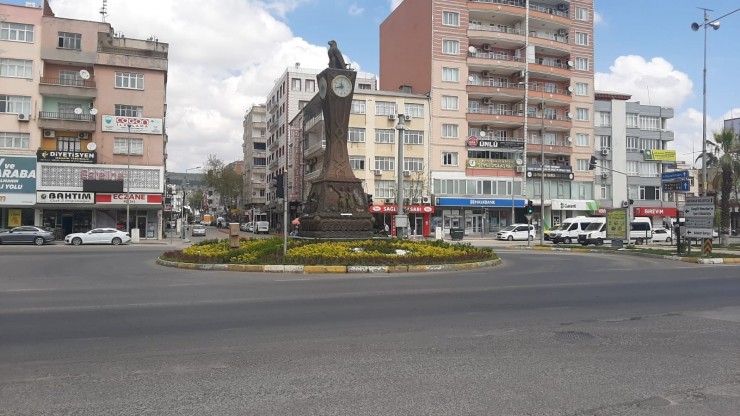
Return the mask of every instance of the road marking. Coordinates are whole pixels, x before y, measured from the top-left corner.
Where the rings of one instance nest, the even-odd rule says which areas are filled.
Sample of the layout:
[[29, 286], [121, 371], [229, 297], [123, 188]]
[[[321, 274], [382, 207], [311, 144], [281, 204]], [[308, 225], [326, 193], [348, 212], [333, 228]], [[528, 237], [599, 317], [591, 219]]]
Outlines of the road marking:
[[286, 282], [303, 281], [307, 281], [312, 279], [306, 278], [297, 278], [295, 279], [279, 279], [274, 281], [277, 282]]

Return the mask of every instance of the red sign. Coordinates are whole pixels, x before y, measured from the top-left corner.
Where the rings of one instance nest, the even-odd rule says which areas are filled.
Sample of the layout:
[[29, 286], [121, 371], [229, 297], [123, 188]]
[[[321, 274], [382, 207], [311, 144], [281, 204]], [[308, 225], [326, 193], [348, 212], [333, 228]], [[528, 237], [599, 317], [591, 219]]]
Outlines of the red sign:
[[[427, 214], [435, 212], [435, 207], [431, 206], [423, 205], [409, 205], [403, 207], [407, 213], [422, 214]], [[397, 205], [374, 205], [369, 207], [369, 211], [372, 213], [390, 213], [394, 214], [398, 212], [398, 208]]]
[[634, 216], [649, 216], [672, 217], [676, 217], [676, 208], [660, 207], [634, 207]]
[[470, 147], [477, 147], [478, 145], [478, 138], [475, 136], [470, 136], [467, 141], [467, 146]]
[[600, 216], [606, 216], [607, 214], [607, 210], [604, 208], [599, 208], [593, 212], [593, 215]]
[[161, 194], [142, 194], [134, 193], [130, 194], [128, 198], [126, 193], [98, 193], [96, 196], [96, 203], [101, 204], [126, 204], [128, 200], [130, 204], [162, 204], [163, 199]]

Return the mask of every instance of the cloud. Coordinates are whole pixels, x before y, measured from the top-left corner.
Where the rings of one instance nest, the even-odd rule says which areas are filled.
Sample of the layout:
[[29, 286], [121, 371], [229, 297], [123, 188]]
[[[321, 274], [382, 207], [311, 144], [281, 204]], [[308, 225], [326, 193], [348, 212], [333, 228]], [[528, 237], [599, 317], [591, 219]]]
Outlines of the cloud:
[[352, 16], [358, 16], [363, 14], [364, 12], [364, 8], [362, 8], [354, 4], [352, 5], [351, 5], [348, 11], [348, 14]]
[[594, 10], [593, 17], [594, 25], [599, 25], [603, 24], [605, 25], [606, 23], [603, 18], [603, 16], [602, 14], [595, 11]]

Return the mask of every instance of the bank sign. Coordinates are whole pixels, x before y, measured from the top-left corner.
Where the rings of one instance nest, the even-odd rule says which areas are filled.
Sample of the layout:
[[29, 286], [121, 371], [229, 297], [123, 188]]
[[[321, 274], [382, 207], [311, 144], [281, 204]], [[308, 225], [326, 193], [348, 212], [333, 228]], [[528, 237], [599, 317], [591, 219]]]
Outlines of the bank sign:
[[94, 204], [95, 194], [92, 192], [77, 192], [73, 191], [69, 192], [49, 192], [39, 191], [37, 194], [37, 202], [43, 204], [43, 203], [56, 204]]
[[104, 115], [102, 121], [102, 131], [107, 132], [147, 134], [163, 134], [162, 119], [154, 118], [132, 117], [109, 115]]
[[0, 194], [13, 193], [22, 193], [33, 194], [36, 190], [36, 157], [8, 156], [0, 156]]

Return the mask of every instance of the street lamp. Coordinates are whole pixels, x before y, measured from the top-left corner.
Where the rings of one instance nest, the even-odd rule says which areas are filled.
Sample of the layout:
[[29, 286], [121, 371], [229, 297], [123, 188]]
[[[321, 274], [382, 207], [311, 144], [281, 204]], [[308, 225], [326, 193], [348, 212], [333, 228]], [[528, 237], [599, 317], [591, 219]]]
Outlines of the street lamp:
[[704, 45], [703, 68], [703, 101], [702, 136], [702, 192], [703, 196], [707, 196], [707, 159], [706, 150], [707, 152], [706, 121], [707, 114], [706, 105], [706, 95], [707, 61], [707, 25], [715, 30], [719, 30], [720, 24], [719, 19], [727, 16], [740, 10], [739, 8], [716, 19], [710, 20], [708, 12], [713, 10], [699, 7], [704, 13], [704, 22], [700, 24], [695, 22], [691, 24], [691, 29], [694, 31], [698, 31], [702, 26], [704, 29]]
[[397, 171], [397, 190], [396, 201], [398, 209], [395, 225], [397, 238], [403, 238], [405, 229], [408, 225], [408, 218], [405, 213], [403, 204], [404, 200], [403, 177], [404, 159], [403, 145], [404, 137], [404, 132], [408, 127], [404, 125], [405, 117], [403, 114], [398, 114], [398, 122], [395, 127], [398, 132]]
[[185, 226], [187, 222], [185, 216], [185, 187], [187, 183], [187, 175], [188, 171], [192, 170], [196, 170], [201, 168], [201, 166], [190, 168], [186, 168], [184, 178], [182, 189], [183, 194], [182, 199], [181, 212], [181, 216], [182, 240], [186, 240]]
[[126, 227], [130, 237], [134, 238], [131, 234], [130, 221], [130, 184], [131, 180], [130, 173], [130, 166], [131, 144], [131, 124], [127, 124], [128, 133], [127, 142], [127, 160], [126, 183]]

